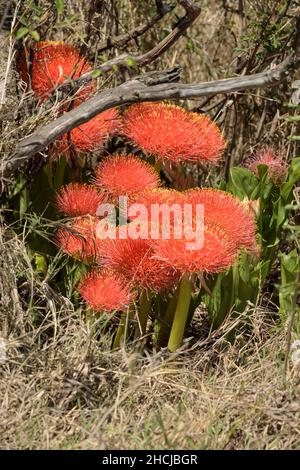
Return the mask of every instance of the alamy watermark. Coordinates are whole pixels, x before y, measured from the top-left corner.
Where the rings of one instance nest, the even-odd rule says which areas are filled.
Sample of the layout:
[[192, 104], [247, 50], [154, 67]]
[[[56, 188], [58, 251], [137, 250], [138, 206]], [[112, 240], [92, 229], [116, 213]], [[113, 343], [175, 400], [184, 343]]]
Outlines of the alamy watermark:
[[203, 247], [204, 239], [204, 204], [188, 204], [190, 203], [179, 204], [153, 203], [148, 206], [141, 203], [136, 203], [130, 204], [127, 196], [120, 196], [118, 203], [118, 211], [115, 205], [107, 203], [99, 205], [97, 211], [97, 216], [101, 219], [97, 225], [96, 234], [99, 239], [135, 239], [167, 240], [172, 239], [185, 240], [185, 250], [198, 250]]

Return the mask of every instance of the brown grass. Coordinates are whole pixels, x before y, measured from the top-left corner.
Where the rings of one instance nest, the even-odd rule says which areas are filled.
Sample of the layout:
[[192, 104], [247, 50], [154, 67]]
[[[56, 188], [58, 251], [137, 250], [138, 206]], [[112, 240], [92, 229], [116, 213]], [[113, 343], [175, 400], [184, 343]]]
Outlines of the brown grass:
[[226, 334], [235, 324], [229, 320], [221, 331], [197, 342], [193, 340], [185, 345], [185, 350], [175, 354], [169, 354], [165, 351], [150, 353], [144, 357], [132, 351], [111, 352], [109, 336], [101, 333], [101, 321], [88, 325], [67, 299], [60, 297], [34, 275], [29, 265], [24, 245], [16, 239], [6, 239], [2, 237], [1, 272], [7, 274], [1, 276], [1, 313], [2, 335], [6, 348], [6, 361], [0, 368], [0, 448], [5, 449], [125, 449], [295, 449], [300, 447], [299, 423], [300, 413], [299, 369], [291, 369], [285, 381], [283, 373], [283, 354], [285, 347], [285, 336], [273, 322], [273, 312], [259, 308], [251, 315], [252, 321], [232, 346], [226, 342]]

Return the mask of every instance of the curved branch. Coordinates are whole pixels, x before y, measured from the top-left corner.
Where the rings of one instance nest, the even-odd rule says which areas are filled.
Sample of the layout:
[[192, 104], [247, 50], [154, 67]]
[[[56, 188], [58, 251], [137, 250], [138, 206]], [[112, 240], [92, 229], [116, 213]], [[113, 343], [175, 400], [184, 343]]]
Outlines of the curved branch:
[[6, 180], [24, 167], [34, 155], [42, 151], [65, 133], [86, 122], [105, 110], [115, 107], [145, 101], [157, 101], [169, 99], [178, 99], [197, 98], [204, 96], [236, 92], [241, 90], [272, 86], [282, 81], [299, 62], [294, 55], [289, 57], [276, 67], [263, 72], [251, 75], [219, 80], [197, 84], [187, 84], [173, 83], [179, 76], [180, 69], [173, 69], [164, 73], [157, 72], [130, 80], [115, 88], [103, 91], [69, 112], [39, 129], [20, 143], [11, 158], [3, 163], [2, 178]]
[[85, 85], [93, 79], [95, 72], [105, 73], [115, 69], [117, 67], [122, 67], [127, 68], [130, 66], [144, 66], [150, 64], [168, 50], [191, 25], [200, 14], [200, 8], [194, 4], [194, 2], [190, 0], [178, 0], [178, 3], [184, 8], [186, 13], [176, 24], [170, 33], [152, 49], [140, 55], [126, 54], [128, 53], [122, 54], [98, 66], [96, 69], [83, 74], [75, 80], [71, 79], [67, 80], [61, 85], [55, 88], [53, 92], [67, 93], [71, 91], [73, 93], [80, 87]]
[[150, 20], [146, 23], [138, 26], [130, 32], [111, 37], [109, 37], [97, 45], [97, 53], [102, 52], [113, 47], [122, 48], [126, 45], [131, 41], [141, 36], [151, 29], [151, 28], [167, 14], [171, 12], [175, 7], [175, 5], [170, 5], [166, 4], [159, 0], [156, 0], [157, 6], [157, 12], [155, 16]]

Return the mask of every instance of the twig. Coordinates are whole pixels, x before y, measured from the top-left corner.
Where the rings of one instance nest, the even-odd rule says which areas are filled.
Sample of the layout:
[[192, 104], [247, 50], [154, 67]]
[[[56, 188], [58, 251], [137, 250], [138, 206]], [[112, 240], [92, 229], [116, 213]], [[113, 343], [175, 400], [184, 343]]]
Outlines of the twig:
[[127, 33], [122, 34], [113, 37], [109, 37], [97, 45], [97, 53], [102, 52], [113, 47], [122, 48], [126, 45], [132, 40], [136, 39], [146, 33], [150, 29], [168, 13], [170, 13], [175, 7], [175, 5], [168, 5], [162, 2], [158, 2], [158, 0], [156, 0], [157, 4], [157, 13], [152, 19], [145, 23], [136, 27], [136, 28], [132, 30]]
[[[104, 73], [111, 71], [118, 67], [128, 68], [130, 65], [139, 66], [146, 66], [154, 61], [170, 48], [195, 20], [200, 15], [200, 8], [194, 4], [191, 0], [177, 0], [180, 5], [185, 9], [186, 13], [184, 17], [180, 18], [169, 35], [161, 41], [153, 48], [149, 51], [141, 55], [123, 54], [100, 65], [95, 69], [98, 71]], [[62, 85], [54, 88], [53, 92], [67, 93], [71, 91], [73, 93], [80, 87], [86, 84], [93, 79], [95, 70], [83, 74], [75, 80], [70, 79], [65, 81]]]
[[79, 106], [39, 129], [20, 143], [12, 156], [2, 164], [2, 179], [4, 186], [6, 181], [29, 162], [37, 152], [41, 152], [54, 141], [66, 133], [86, 122], [105, 110], [115, 107], [145, 101], [156, 101], [172, 99], [191, 99], [211, 95], [231, 93], [243, 90], [276, 85], [286, 77], [299, 61], [293, 54], [276, 67], [257, 74], [196, 84], [182, 84], [174, 83], [179, 77], [180, 69], [173, 69], [162, 73], [156, 72], [130, 80], [112, 89], [105, 90], [91, 98]]

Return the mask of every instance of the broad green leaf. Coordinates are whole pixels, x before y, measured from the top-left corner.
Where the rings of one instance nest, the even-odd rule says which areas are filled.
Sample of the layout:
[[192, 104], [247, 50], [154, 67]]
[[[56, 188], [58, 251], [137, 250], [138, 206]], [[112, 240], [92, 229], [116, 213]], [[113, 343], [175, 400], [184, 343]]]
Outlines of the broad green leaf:
[[233, 167], [230, 171], [230, 176], [228, 185], [227, 189], [235, 195], [242, 199], [246, 196], [250, 199], [258, 185], [258, 181], [255, 175], [251, 172], [245, 168]]

